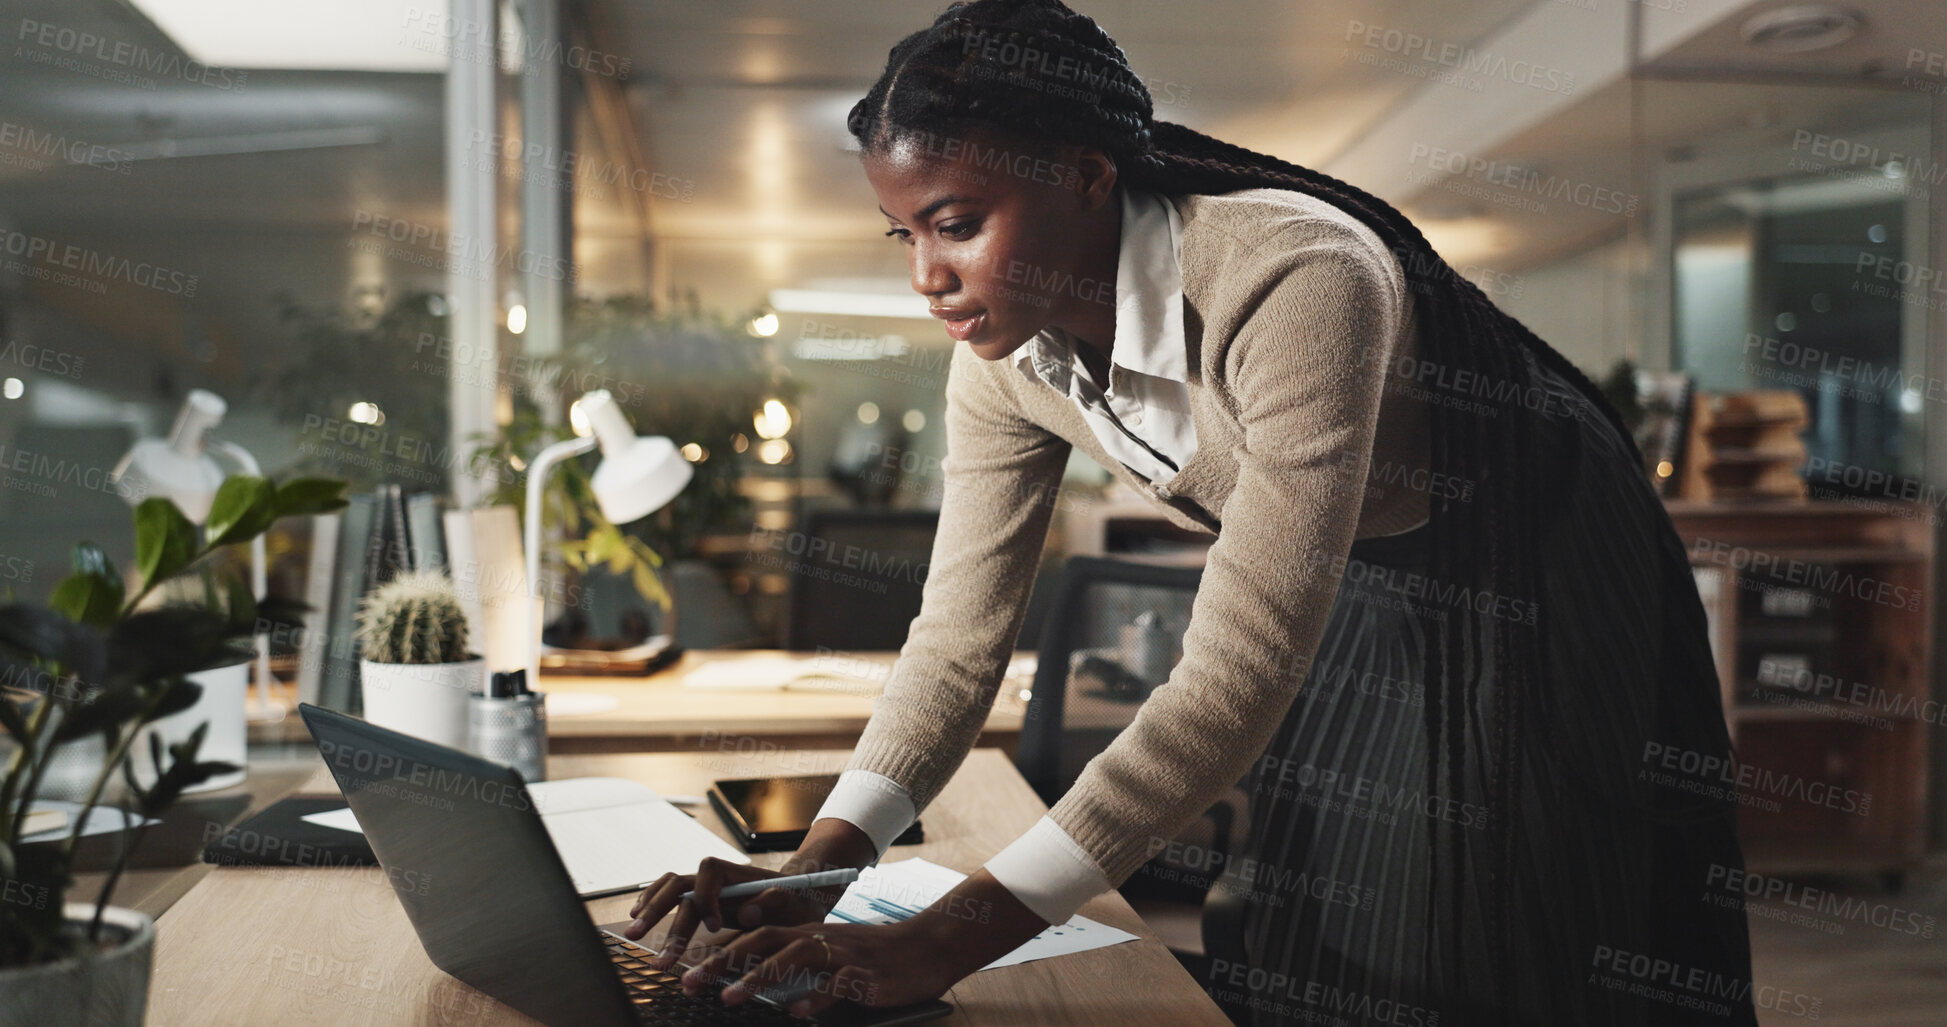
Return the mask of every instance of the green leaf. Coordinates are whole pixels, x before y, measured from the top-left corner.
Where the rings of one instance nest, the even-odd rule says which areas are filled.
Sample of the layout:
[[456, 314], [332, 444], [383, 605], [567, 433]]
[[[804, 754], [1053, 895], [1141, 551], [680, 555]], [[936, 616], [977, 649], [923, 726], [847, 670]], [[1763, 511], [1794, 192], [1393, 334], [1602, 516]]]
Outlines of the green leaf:
[[71, 705], [69, 712], [57, 726], [54, 736], [56, 744], [97, 734], [111, 733], [140, 714], [145, 702], [133, 687], [125, 687], [103, 690], [87, 701]]
[[234, 475], [225, 480], [217, 492], [206, 525], [210, 545], [224, 545], [247, 541], [259, 535], [275, 521], [277, 512], [275, 491], [269, 481], [260, 477], [245, 475]]
[[632, 577], [633, 583], [639, 595], [666, 609], [672, 604], [659, 577], [646, 565], [639, 564], [635, 567]]
[[26, 720], [15, 700], [0, 695], [0, 726], [20, 744], [27, 744], [29, 731]]
[[161, 686], [164, 690], [162, 697], [149, 716], [144, 719], [145, 723], [166, 717], [190, 708], [200, 699], [203, 690], [200, 684], [182, 678], [168, 680]]
[[92, 628], [81, 626], [57, 611], [32, 604], [11, 604], [0, 607], [0, 644], [13, 649], [24, 656], [35, 657], [56, 663], [69, 673], [92, 679], [101, 675], [104, 656], [100, 633]]
[[76, 623], [104, 627], [112, 625], [119, 615], [124, 593], [120, 580], [84, 573], [73, 573], [58, 583], [49, 600], [49, 606]]
[[337, 479], [309, 477], [293, 479], [277, 487], [274, 498], [275, 517], [321, 514], [334, 511], [349, 505], [343, 495], [348, 483]]
[[655, 548], [642, 540], [632, 536], [625, 536], [625, 542], [640, 562], [644, 563], [653, 568], [660, 568], [662, 564], [662, 558]]
[[251, 633], [255, 625], [257, 616], [257, 605], [256, 600], [249, 587], [242, 578], [232, 576], [226, 580], [227, 588], [226, 607], [230, 625], [240, 633], [245, 634]]
[[87, 540], [76, 542], [71, 551], [71, 570], [78, 574], [87, 574], [112, 579], [119, 582], [120, 576], [106, 552], [99, 546]]
[[275, 637], [281, 634], [286, 635], [302, 630], [305, 622], [305, 613], [311, 609], [309, 605], [299, 600], [270, 595], [257, 602], [254, 623], [236, 626], [251, 633], [270, 633]]
[[233, 663], [241, 653], [228, 642], [237, 634], [221, 612], [190, 606], [175, 606], [140, 612], [128, 616], [111, 629], [108, 645], [109, 677], [117, 681], [152, 682]]
[[206, 566], [202, 569], [200, 577], [203, 594], [202, 606], [205, 610], [220, 612], [224, 609], [222, 595], [218, 587], [215, 574], [212, 568]]
[[150, 497], [137, 506], [135, 514], [137, 566], [141, 574], [141, 589], [146, 590], [157, 582], [172, 577], [183, 570], [195, 558], [198, 546], [195, 528], [175, 504], [166, 498]]
[[171, 805], [185, 789], [217, 775], [235, 770], [235, 765], [219, 762], [200, 762], [196, 758], [210, 726], [207, 722], [198, 726], [189, 737], [168, 747], [169, 764], [164, 768], [158, 735], [150, 735], [151, 760], [156, 770], [156, 780], [147, 791], [139, 794], [139, 809], [146, 816], [158, 816]]
[[72, 574], [57, 585], [48, 605], [75, 623], [103, 627], [113, 623], [119, 614], [124, 592], [123, 583], [111, 560], [99, 546], [85, 540], [76, 543], [71, 550]]

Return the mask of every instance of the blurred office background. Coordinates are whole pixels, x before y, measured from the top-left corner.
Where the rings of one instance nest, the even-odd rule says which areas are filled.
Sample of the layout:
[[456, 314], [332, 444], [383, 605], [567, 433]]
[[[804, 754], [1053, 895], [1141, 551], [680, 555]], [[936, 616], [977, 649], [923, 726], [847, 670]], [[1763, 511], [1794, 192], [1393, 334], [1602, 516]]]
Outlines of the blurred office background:
[[[785, 559], [809, 529], [923, 563], [943, 452], [942, 394], [950, 343], [911, 290], [843, 123], [896, 42], [944, 5], [891, 0], [0, 0], [0, 455], [0, 562], [15, 593], [39, 597], [62, 575], [70, 540], [95, 537], [126, 558], [128, 507], [104, 478], [134, 439], [163, 434], [190, 389], [211, 389], [230, 404], [217, 436], [248, 446], [268, 471], [399, 482], [469, 506], [505, 494], [506, 479], [470, 459], [483, 446], [515, 471], [542, 431], [567, 431], [575, 396], [598, 387], [620, 396], [641, 429], [674, 436], [709, 486], [631, 532], [688, 575], [689, 643], [881, 649], [899, 641], [819, 620]], [[1938, 497], [1947, 462], [1947, 284], [1947, 15], [1936, 0], [1477, 0], [1237, 0], [1189, 6], [1157, 0], [1090, 0], [1079, 5], [1123, 44], [1165, 118], [1327, 172], [1383, 197], [1415, 219], [1443, 257], [1590, 374], [1681, 372], [1697, 390], [1783, 389], [1801, 394], [1813, 497], [1867, 502]], [[1193, 542], [1128, 530], [1106, 474], [1078, 457], [1052, 552], [1183, 554]], [[1889, 883], [1941, 840], [1939, 773], [1911, 767], [1933, 825], [1911, 824]], [[1938, 717], [1913, 729], [1921, 763]], [[1778, 944], [1817, 949], [1802, 928]], [[1821, 748], [1858, 760], [1867, 743]], [[302, 563], [292, 539], [280, 575]]]

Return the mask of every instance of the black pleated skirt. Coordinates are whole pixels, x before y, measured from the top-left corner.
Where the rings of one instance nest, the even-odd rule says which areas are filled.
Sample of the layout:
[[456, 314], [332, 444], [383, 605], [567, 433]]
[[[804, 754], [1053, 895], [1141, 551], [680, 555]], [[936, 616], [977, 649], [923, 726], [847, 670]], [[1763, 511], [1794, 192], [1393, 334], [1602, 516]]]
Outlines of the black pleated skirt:
[[[1568, 384], [1544, 370], [1544, 387], [1577, 416], [1561, 419], [1559, 514], [1543, 538], [1543, 603], [1507, 596], [1456, 602], [1427, 586], [1428, 529], [1356, 543], [1305, 686], [1253, 773], [1249, 851], [1227, 869], [1228, 885], [1245, 898], [1244, 967], [1220, 975], [1253, 1023], [1432, 1025], [1756, 1025], [1744, 913], [1711, 901], [1711, 882], [1742, 866], [1733, 806], [1654, 785], [1645, 772], [1645, 747], [1656, 743], [1723, 755], [1729, 749], [1702, 611], [1683, 551], [1658, 500], [1613, 428]], [[1520, 745], [1521, 797], [1510, 817], [1493, 818], [1484, 775], [1464, 772], [1440, 794], [1429, 787], [1427, 702], [1471, 702], [1482, 729], [1465, 743], [1478, 753], [1495, 746], [1493, 631], [1541, 631], [1543, 665]], [[1421, 647], [1430, 630], [1462, 640], [1483, 671], [1473, 698], [1433, 695]], [[1495, 869], [1499, 833], [1512, 837], [1514, 874]], [[1494, 937], [1504, 938], [1512, 969], [1496, 966]]]

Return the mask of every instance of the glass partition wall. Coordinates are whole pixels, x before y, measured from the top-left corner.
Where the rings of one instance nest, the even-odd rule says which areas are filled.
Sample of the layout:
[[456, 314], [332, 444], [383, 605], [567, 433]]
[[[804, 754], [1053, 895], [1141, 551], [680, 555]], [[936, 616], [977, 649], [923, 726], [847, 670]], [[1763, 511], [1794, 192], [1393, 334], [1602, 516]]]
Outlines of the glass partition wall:
[[[1925, 276], [1929, 193], [1940, 183], [1929, 142], [1927, 98], [1873, 90], [1778, 88], [1782, 110], [1829, 113], [1804, 117], [1737, 146], [1692, 147], [1664, 154], [1661, 194], [1668, 214], [1668, 248], [1659, 265], [1669, 282], [1670, 367], [1689, 373], [1703, 390], [1786, 389], [1803, 395], [1811, 420], [1803, 436], [1811, 459], [1858, 470], [1814, 483], [1838, 494], [1865, 494], [1864, 482], [1917, 482], [1925, 473], [1925, 421], [1929, 406], [1947, 397], [1938, 387], [1928, 390], [1927, 336], [1931, 276]], [[1692, 96], [1712, 86], [1685, 82]]]

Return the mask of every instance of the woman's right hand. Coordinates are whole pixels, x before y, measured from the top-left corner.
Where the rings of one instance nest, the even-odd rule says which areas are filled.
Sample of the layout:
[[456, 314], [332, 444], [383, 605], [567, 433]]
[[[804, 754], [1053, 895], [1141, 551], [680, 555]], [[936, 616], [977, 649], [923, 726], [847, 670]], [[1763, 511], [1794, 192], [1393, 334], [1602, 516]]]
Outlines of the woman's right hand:
[[[821, 922], [843, 893], [844, 888], [809, 890], [774, 888], [746, 898], [719, 901], [719, 890], [729, 885], [829, 868], [787, 865], [776, 870], [706, 858], [693, 875], [666, 874], [643, 890], [630, 912], [637, 919], [622, 932], [630, 940], [638, 940], [674, 909], [675, 914], [660, 953], [650, 962], [659, 969], [669, 969], [687, 946], [699, 925], [711, 932], [722, 930], [731, 913], [733, 928], [751, 928], [766, 925], [792, 925]], [[682, 902], [684, 892], [695, 892], [691, 902]]]

